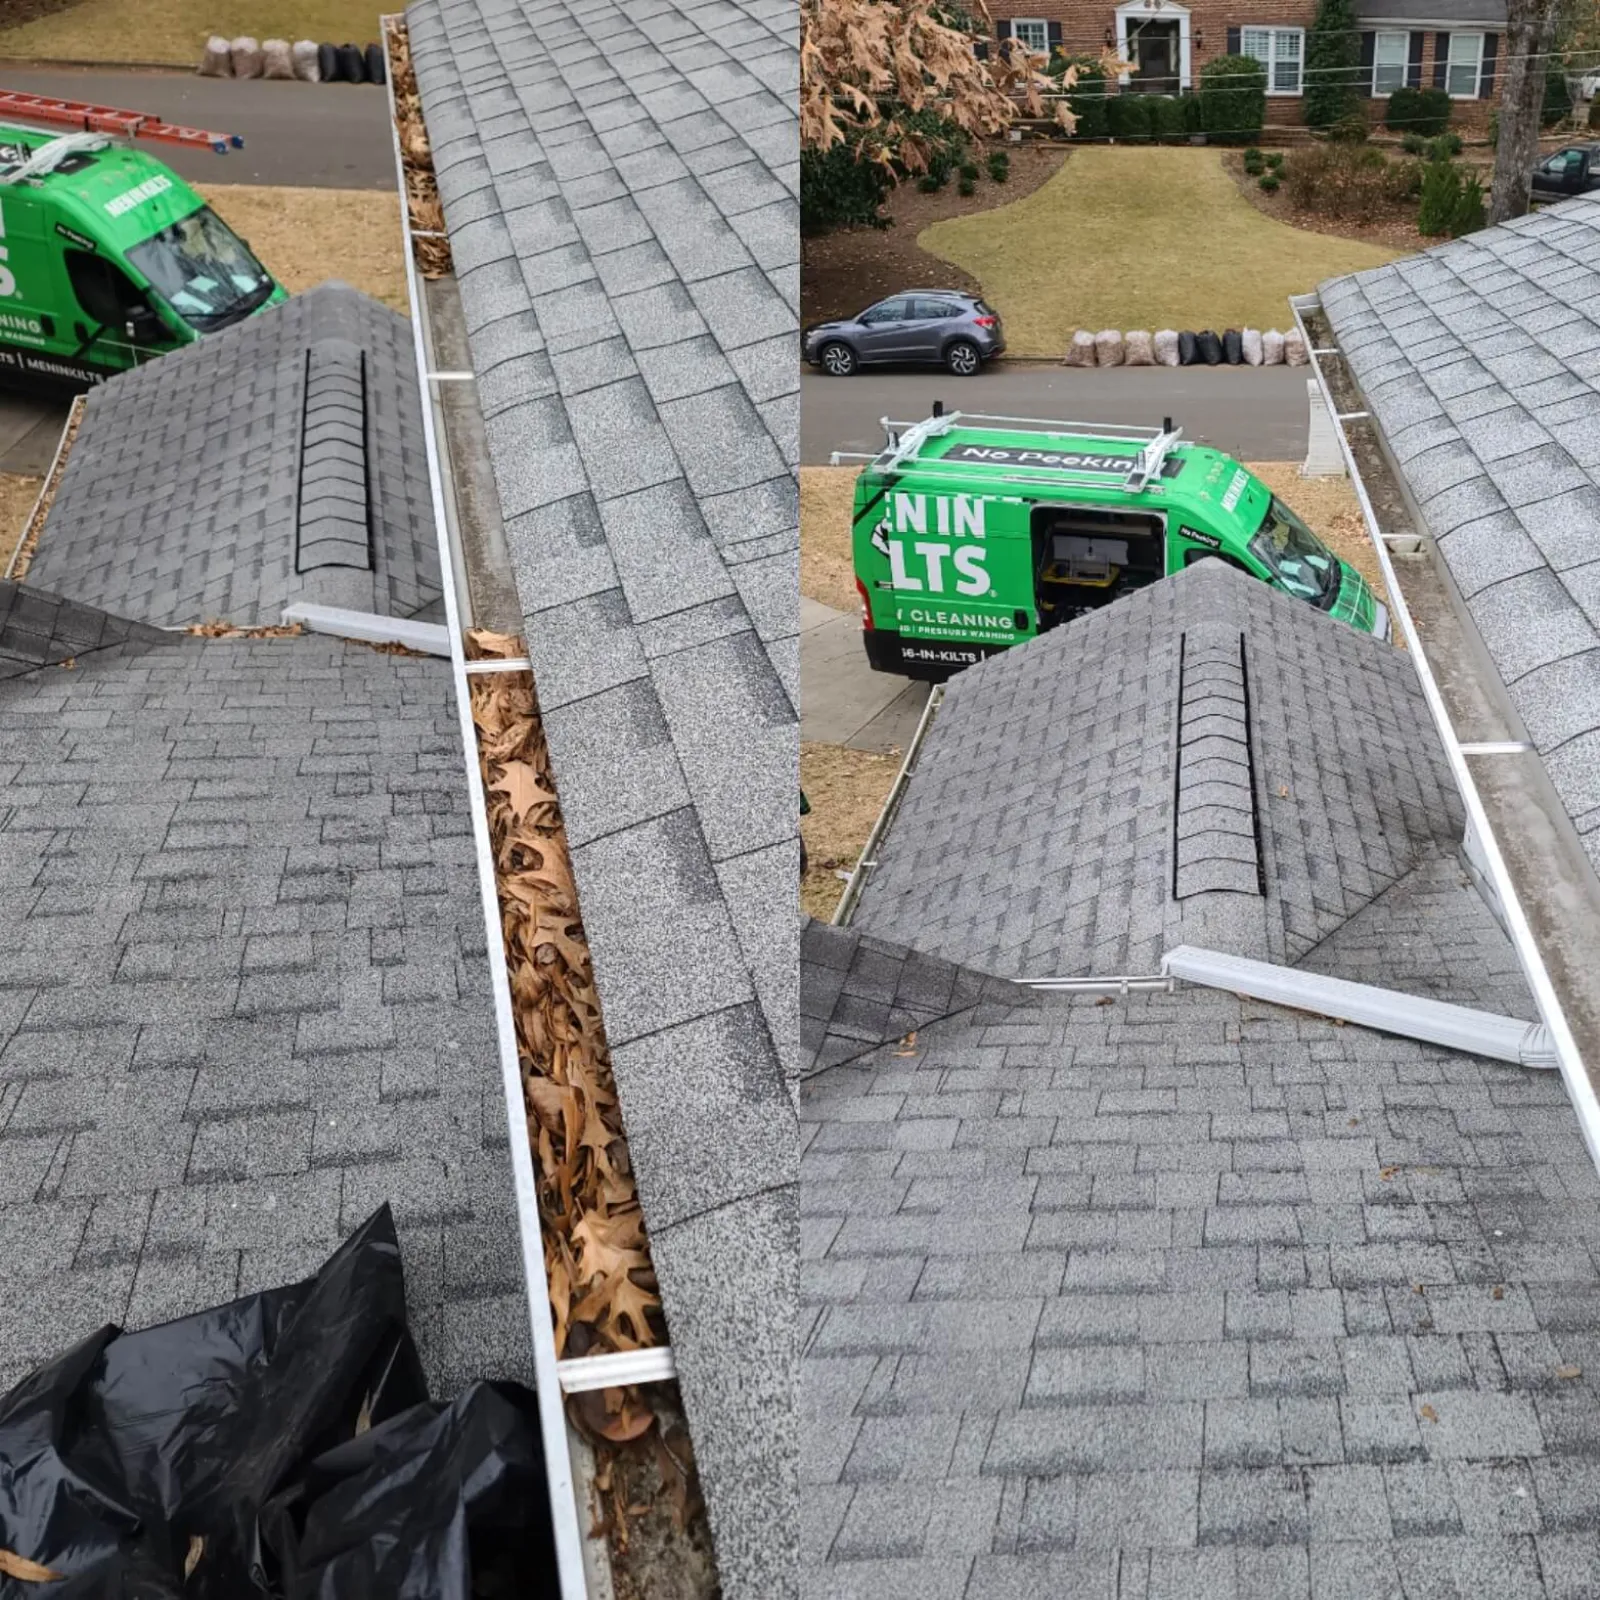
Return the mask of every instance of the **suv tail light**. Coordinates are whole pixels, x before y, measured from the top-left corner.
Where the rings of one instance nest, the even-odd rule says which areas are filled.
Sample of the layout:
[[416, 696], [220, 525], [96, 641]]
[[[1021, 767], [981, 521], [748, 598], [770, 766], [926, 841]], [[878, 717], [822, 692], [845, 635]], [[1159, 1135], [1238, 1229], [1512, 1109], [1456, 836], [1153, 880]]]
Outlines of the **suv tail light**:
[[974, 319], [976, 325], [982, 327], [995, 327], [998, 323], [998, 318], [991, 315], [981, 316]]
[[864, 631], [874, 631], [870, 602], [867, 590], [861, 579], [857, 576], [855, 583], [861, 602], [863, 627]]

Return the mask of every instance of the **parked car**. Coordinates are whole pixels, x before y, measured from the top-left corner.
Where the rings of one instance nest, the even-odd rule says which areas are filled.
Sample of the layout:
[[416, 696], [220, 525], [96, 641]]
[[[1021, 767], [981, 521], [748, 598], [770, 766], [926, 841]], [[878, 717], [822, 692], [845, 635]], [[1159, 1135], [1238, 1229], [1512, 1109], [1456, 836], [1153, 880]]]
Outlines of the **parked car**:
[[1558, 197], [1578, 194], [1600, 189], [1600, 145], [1567, 146], [1539, 162], [1533, 172], [1531, 184], [1534, 197]]
[[853, 318], [819, 324], [806, 330], [803, 341], [804, 358], [832, 376], [849, 376], [866, 363], [920, 363], [940, 365], [957, 377], [976, 374], [984, 362], [1002, 353], [1005, 347], [1000, 316], [981, 299], [961, 291], [907, 290], [875, 303]]

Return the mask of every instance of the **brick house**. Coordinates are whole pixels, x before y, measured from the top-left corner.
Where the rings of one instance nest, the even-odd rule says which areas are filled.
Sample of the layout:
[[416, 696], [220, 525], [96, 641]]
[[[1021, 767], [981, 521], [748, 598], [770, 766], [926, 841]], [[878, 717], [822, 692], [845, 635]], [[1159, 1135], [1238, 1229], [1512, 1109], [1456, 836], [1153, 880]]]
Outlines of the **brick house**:
[[[1262, 60], [1268, 71], [1267, 123], [1281, 126], [1302, 122], [1306, 36], [1316, 14], [1317, 0], [1125, 0], [1086, 4], [1079, 0], [1001, 0], [992, 7], [997, 38], [1016, 38], [1035, 51], [1090, 55], [1112, 48], [1139, 70], [1120, 79], [1125, 92], [1181, 93], [1197, 87], [1204, 62], [1223, 54], [1249, 54]], [[1401, 85], [1447, 88], [1455, 102], [1452, 126], [1481, 130], [1499, 93], [1498, 63], [1505, 27], [1505, 0], [1357, 0], [1361, 64], [1373, 124], [1379, 124], [1386, 97]], [[1025, 5], [1027, 14], [1001, 15], [1003, 9]]]

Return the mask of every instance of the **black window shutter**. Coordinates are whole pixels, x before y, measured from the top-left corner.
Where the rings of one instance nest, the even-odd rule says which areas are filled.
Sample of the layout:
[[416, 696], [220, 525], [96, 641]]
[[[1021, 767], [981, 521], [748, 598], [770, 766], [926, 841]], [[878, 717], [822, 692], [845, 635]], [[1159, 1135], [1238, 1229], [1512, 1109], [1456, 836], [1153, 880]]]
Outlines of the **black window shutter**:
[[1063, 32], [1062, 23], [1055, 21], [1047, 21], [1047, 41], [1048, 49], [1052, 52], [1063, 49]]
[[1414, 31], [1409, 34], [1409, 52], [1406, 82], [1408, 87], [1419, 90], [1422, 85], [1422, 70], [1426, 36], [1422, 32]]
[[974, 52], [977, 59], [981, 61], [989, 60], [990, 50], [989, 41], [985, 39], [979, 39], [974, 41]]
[[1375, 32], [1364, 30], [1359, 33], [1361, 79], [1358, 86], [1362, 94], [1370, 96], [1373, 90], [1374, 65], [1375, 61]]
[[1495, 74], [1499, 39], [1497, 34], [1487, 33], [1484, 39], [1479, 98], [1485, 100], [1493, 99], [1495, 87]]
[[1235, 56], [1242, 54], [1242, 29], [1238, 27], [1229, 27], [1227, 31], [1227, 54]]
[[1450, 36], [1449, 32], [1438, 32], [1435, 36], [1435, 54], [1433, 78], [1433, 87], [1437, 89], [1447, 88], [1448, 57]]
[[1012, 25], [1010, 20], [1000, 19], [995, 22], [996, 37], [1001, 40], [1012, 38]]

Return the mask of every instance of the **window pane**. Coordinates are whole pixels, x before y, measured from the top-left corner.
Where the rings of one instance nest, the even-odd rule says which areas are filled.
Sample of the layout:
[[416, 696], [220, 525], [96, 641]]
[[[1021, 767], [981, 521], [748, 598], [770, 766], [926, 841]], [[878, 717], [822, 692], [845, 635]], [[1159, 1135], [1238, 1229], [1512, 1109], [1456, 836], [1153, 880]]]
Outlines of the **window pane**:
[[1376, 35], [1375, 46], [1375, 61], [1381, 65], [1405, 65], [1408, 58], [1408, 34], [1401, 32], [1381, 32]]
[[1447, 88], [1450, 95], [1456, 97], [1473, 97], [1477, 91], [1477, 70], [1475, 65], [1461, 67], [1453, 64], [1449, 67], [1447, 78]]
[[1047, 31], [1045, 23], [1041, 21], [1015, 21], [1013, 25], [1013, 35], [1029, 52], [1044, 53], [1047, 43]]
[[1264, 62], [1270, 60], [1272, 32], [1266, 29], [1245, 28], [1242, 32], [1241, 50], [1244, 55], [1253, 57]]
[[1300, 33], [1294, 30], [1279, 30], [1275, 36], [1275, 54], [1277, 58], [1298, 60], [1300, 52]]
[[1375, 96], [1387, 96], [1404, 86], [1405, 67], [1401, 65], [1378, 64], [1375, 68], [1373, 84], [1373, 92]]
[[1477, 33], [1455, 33], [1450, 36], [1448, 55], [1447, 90], [1452, 96], [1471, 97], [1478, 92], [1479, 67], [1484, 36]]

